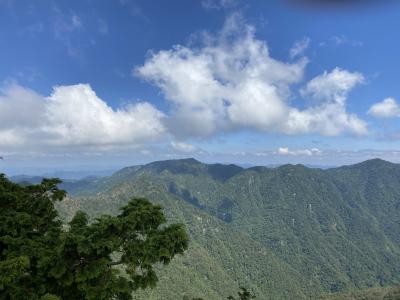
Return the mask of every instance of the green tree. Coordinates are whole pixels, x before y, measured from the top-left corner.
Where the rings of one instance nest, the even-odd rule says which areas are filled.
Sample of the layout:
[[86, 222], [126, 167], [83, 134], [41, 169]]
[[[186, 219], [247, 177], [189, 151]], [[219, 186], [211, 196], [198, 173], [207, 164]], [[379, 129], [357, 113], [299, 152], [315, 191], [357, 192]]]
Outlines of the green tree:
[[37, 185], [20, 186], [11, 182], [0, 174], [0, 299], [97, 299], [132, 299], [132, 292], [140, 288], [155, 287], [157, 280], [157, 275], [154, 269], [155, 264], [168, 264], [175, 255], [184, 253], [188, 246], [188, 236], [182, 224], [166, 225], [166, 220], [160, 206], [154, 205], [145, 199], [132, 199], [117, 216], [104, 215], [89, 223], [88, 215], [79, 211], [67, 226], [63, 226], [54, 207], [54, 202], [62, 200], [66, 194], [56, 186], [61, 182], [57, 179], [46, 179]]
[[[238, 293], [238, 300], [248, 300], [256, 298], [256, 296], [254, 295], [249, 291], [245, 288], [244, 287], [240, 287], [240, 291]], [[236, 300], [236, 298], [232, 296], [230, 296], [226, 299], [231, 300]]]

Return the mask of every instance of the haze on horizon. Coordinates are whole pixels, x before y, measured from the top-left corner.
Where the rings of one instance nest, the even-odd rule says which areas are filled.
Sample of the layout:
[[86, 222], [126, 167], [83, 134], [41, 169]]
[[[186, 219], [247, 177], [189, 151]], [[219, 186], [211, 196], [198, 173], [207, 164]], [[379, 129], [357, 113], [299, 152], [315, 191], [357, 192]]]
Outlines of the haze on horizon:
[[398, 86], [399, 54], [400, 3], [393, 1], [327, 1], [287, 1], [198, 0], [152, 1], [43, 1], [34, 3], [27, 1], [0, 0], [0, 64], [0, 157], [0, 171], [9, 174], [40, 174], [58, 171], [103, 171], [160, 160], [193, 157], [200, 161], [260, 165], [295, 163], [318, 165], [337, 165], [350, 164], [377, 157], [394, 162], [400, 162], [400, 92]]

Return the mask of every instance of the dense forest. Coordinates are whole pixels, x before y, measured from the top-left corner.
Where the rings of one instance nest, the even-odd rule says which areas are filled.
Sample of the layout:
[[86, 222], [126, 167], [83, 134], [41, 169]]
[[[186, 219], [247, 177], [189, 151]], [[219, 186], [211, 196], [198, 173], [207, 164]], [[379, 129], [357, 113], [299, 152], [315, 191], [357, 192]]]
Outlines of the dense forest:
[[400, 287], [382, 287], [380, 288], [373, 288], [342, 294], [329, 295], [322, 300], [396, 300], [400, 299]]
[[[109, 177], [65, 182], [60, 186], [68, 191], [67, 197], [61, 202], [55, 203], [64, 223], [70, 222], [74, 215], [81, 210], [87, 213], [90, 223], [105, 214], [118, 216], [132, 198], [145, 197], [156, 205], [161, 205], [168, 221], [172, 223], [183, 223], [189, 235], [189, 247], [183, 256], [177, 256], [166, 266], [156, 265], [155, 270], [159, 279], [155, 288], [135, 291], [133, 299], [176, 299], [201, 297], [205, 299], [224, 299], [242, 286], [246, 287], [260, 299], [396, 299], [396, 289], [382, 288], [396, 285], [400, 280], [400, 166], [380, 160], [371, 160], [360, 164], [325, 170], [308, 168], [301, 165], [285, 165], [277, 168], [255, 167], [245, 169], [234, 165], [207, 165], [192, 159], [156, 162], [147, 165], [130, 167], [121, 170]], [[24, 178], [26, 185], [30, 178]]]
[[58, 180], [44, 179], [40, 184], [20, 186], [7, 180], [4, 176], [0, 176], [0, 299], [39, 299], [43, 300], [66, 299], [122, 299], [131, 299], [132, 293], [136, 290], [155, 286], [158, 278], [154, 268], [155, 263], [167, 265], [175, 255], [184, 253], [188, 246], [188, 237], [182, 224], [172, 224], [165, 226], [166, 221], [160, 207], [142, 198], [133, 199], [124, 206], [118, 216], [102, 216], [89, 223], [87, 215], [83, 212], [77, 212], [68, 224], [62, 224], [54, 207], [54, 203], [63, 199], [66, 192], [57, 188]]

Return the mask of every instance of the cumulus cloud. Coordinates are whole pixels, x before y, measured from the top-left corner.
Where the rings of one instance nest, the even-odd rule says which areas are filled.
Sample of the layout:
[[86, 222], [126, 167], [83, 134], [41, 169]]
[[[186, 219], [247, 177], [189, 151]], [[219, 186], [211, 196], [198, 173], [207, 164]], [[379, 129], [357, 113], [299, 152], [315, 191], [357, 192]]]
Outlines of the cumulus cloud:
[[276, 152], [276, 154], [286, 156], [290, 155], [295, 156], [306, 156], [321, 155], [322, 153], [322, 151], [321, 150], [317, 148], [307, 149], [291, 150], [287, 147], [280, 147]]
[[311, 41], [310, 38], [306, 37], [304, 37], [304, 38], [300, 40], [295, 42], [292, 48], [290, 49], [289, 54], [291, 59], [293, 59], [304, 54], [305, 50], [308, 48]]
[[50, 96], [46, 97], [16, 84], [8, 84], [1, 89], [0, 100], [0, 138], [2, 147], [18, 147], [27, 145], [31, 146], [50, 147], [76, 146], [87, 147], [129, 145], [136, 145], [157, 139], [164, 134], [165, 129], [162, 123], [163, 114], [150, 104], [145, 102], [131, 104], [115, 110], [97, 96], [90, 86], [86, 84], [81, 84], [69, 86], [56, 86]]
[[245, 128], [254, 129], [267, 132], [279, 132], [288, 134], [309, 133], [317, 133], [325, 135], [337, 135], [343, 132], [362, 134], [367, 133], [366, 124], [356, 116], [346, 112], [346, 101], [348, 93], [364, 79], [360, 73], [352, 73], [338, 68], [318, 76], [308, 83], [303, 92], [303, 96], [318, 99], [318, 103], [301, 110], [290, 104], [292, 85], [302, 82], [307, 59], [302, 59], [292, 63], [286, 63], [272, 58], [266, 42], [256, 38], [254, 27], [248, 24], [238, 15], [232, 15], [227, 20], [222, 30], [215, 36], [209, 35], [200, 47], [189, 47], [178, 45], [169, 50], [165, 50], [152, 54], [143, 65], [135, 69], [135, 74], [159, 87], [173, 107], [171, 114], [166, 121], [166, 125], [173, 134], [179, 137], [204, 137], [223, 132], [227, 132]]
[[312, 106], [302, 111], [296, 109], [292, 109], [288, 122], [290, 131], [307, 132], [316, 132], [328, 136], [334, 136], [346, 131], [358, 135], [362, 135], [367, 134], [367, 124], [355, 115], [347, 113], [346, 108], [346, 103], [349, 93], [355, 86], [364, 82], [364, 77], [361, 73], [355, 72], [353, 73], [336, 67], [332, 72], [325, 72], [311, 80], [301, 91], [303, 97], [312, 99], [317, 101], [317, 105]]
[[253, 27], [244, 23], [238, 16], [232, 16], [226, 22], [224, 27], [217, 37], [210, 37], [206, 45], [198, 49], [192, 49], [179, 45], [170, 50], [161, 51], [155, 54], [142, 66], [136, 69], [136, 73], [141, 77], [152, 82], [162, 90], [166, 97], [174, 106], [173, 114], [169, 121], [169, 127], [177, 136], [206, 136], [211, 135], [221, 130], [230, 130], [242, 127], [248, 127], [260, 129], [274, 128], [287, 113], [288, 109], [283, 100], [289, 95], [289, 85], [300, 81], [303, 76], [303, 72], [306, 61], [302, 61], [292, 64], [286, 64], [271, 58], [266, 43], [255, 38]]
[[339, 68], [335, 68], [332, 72], [329, 73], [325, 71], [323, 74], [316, 77], [310, 81], [307, 85], [302, 91], [303, 95], [310, 96], [315, 99], [320, 100], [333, 100], [339, 103], [344, 103], [346, 99], [348, 94], [356, 85], [364, 82], [364, 78], [362, 74], [357, 72], [353, 73]]
[[394, 98], [387, 98], [382, 101], [383, 102], [376, 103], [368, 110], [368, 114], [370, 114], [375, 117], [380, 118], [387, 118], [400, 117], [400, 106], [396, 101]]
[[[170, 146], [176, 151], [183, 153], [196, 152], [196, 147], [185, 143], [191, 137], [200, 138], [247, 129], [288, 134], [307, 134], [311, 133], [333, 136], [343, 133], [367, 134], [367, 124], [355, 115], [347, 112], [346, 105], [350, 91], [365, 80], [362, 74], [337, 68], [325, 72], [306, 83], [300, 93], [306, 101], [301, 110], [291, 102], [295, 95], [293, 89], [303, 82], [307, 59], [303, 58], [296, 61], [286, 62], [275, 59], [271, 56], [266, 42], [255, 37], [255, 28], [244, 21], [240, 15], [235, 14], [228, 17], [222, 29], [216, 35], [206, 34], [204, 40], [197, 46], [176, 45], [170, 49], [152, 53], [142, 66], [136, 67], [133, 73], [157, 86], [170, 104], [171, 110], [163, 113], [148, 102], [133, 103], [115, 110], [99, 98], [89, 85], [56, 86], [48, 97], [16, 84], [5, 84], [0, 90], [0, 148], [33, 146], [40, 147], [94, 147], [135, 146], [166, 138], [171, 133], [176, 139]], [[74, 26], [81, 26], [76, 18]]]

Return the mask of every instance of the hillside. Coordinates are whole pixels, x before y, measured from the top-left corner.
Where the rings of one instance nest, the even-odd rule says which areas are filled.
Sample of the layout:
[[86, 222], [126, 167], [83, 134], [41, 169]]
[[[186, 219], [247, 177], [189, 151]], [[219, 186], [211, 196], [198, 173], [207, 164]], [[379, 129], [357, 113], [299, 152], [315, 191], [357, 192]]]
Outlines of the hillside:
[[343, 294], [339, 294], [327, 296], [322, 300], [396, 300], [400, 299], [400, 287], [385, 287], [383, 288], [374, 288]]
[[324, 170], [307, 168], [301, 165], [287, 165], [276, 168], [254, 167], [246, 169], [234, 165], [204, 164], [192, 159], [156, 162], [147, 165], [126, 168], [109, 177], [82, 183], [75, 183], [80, 189], [70, 188], [71, 196], [58, 206], [60, 211], [66, 219], [79, 209], [85, 210], [94, 216], [104, 213], [114, 213], [132, 196], [145, 196], [163, 206], [167, 215], [171, 220], [185, 222], [191, 235], [191, 247], [187, 254], [173, 262], [167, 269], [163, 270], [159, 286], [136, 299], [178, 299], [185, 294], [213, 299], [222, 299], [242, 285], [252, 288], [260, 299], [318, 299], [320, 295], [377, 286], [396, 284], [400, 279], [400, 166], [380, 160], [372, 160], [356, 165]]

